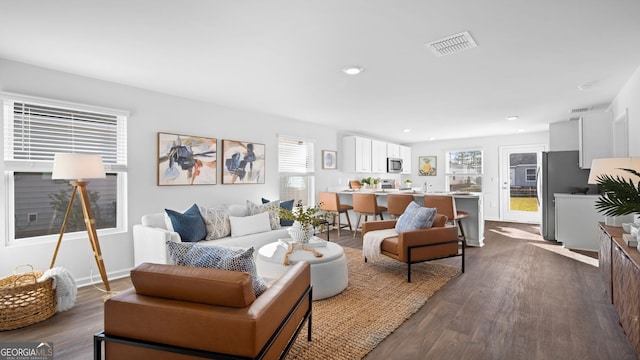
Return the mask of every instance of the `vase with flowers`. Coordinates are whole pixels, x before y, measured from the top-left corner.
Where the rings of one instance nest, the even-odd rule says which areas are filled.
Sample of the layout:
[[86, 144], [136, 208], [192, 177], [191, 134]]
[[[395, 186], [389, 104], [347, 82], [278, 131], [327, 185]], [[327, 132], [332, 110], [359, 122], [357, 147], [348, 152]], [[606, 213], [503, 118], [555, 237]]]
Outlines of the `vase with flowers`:
[[322, 219], [326, 217], [326, 214], [321, 213], [320, 204], [312, 207], [308, 207], [304, 208], [300, 200], [295, 207], [291, 210], [280, 208], [279, 213], [280, 217], [286, 220], [291, 220], [295, 222], [292, 225], [287, 231], [295, 243], [308, 243], [314, 233], [314, 228], [320, 224]]

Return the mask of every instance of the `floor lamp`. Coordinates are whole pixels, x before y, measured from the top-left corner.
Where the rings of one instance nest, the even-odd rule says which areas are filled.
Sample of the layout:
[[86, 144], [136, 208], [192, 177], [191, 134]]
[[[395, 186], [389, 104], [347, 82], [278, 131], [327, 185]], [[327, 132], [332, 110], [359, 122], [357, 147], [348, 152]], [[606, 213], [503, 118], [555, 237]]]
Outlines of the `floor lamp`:
[[96, 262], [99, 271], [107, 292], [110, 288], [101, 252], [97, 234], [95, 220], [93, 216], [88, 193], [86, 186], [89, 183], [83, 179], [105, 178], [105, 172], [101, 156], [97, 154], [55, 154], [52, 176], [52, 179], [63, 179], [70, 180], [73, 189], [62, 225], [58, 240], [51, 263], [50, 268], [53, 268], [62, 239], [72, 208], [76, 193], [79, 193], [82, 207], [84, 221]]

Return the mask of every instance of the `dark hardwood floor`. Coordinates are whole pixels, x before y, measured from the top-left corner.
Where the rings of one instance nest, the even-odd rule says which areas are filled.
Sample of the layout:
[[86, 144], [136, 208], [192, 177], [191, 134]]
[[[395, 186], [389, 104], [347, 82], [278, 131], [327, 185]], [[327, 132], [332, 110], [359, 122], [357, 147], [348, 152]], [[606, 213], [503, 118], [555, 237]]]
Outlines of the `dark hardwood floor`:
[[[537, 226], [522, 224], [487, 222], [485, 229], [485, 246], [481, 248], [467, 248], [466, 272], [449, 283], [433, 296], [420, 311], [409, 319], [369, 354], [365, 359], [616, 359], [635, 359], [636, 357], [618, 323], [614, 308], [607, 300], [598, 268], [582, 261], [593, 261], [594, 254], [572, 252], [540, 238]], [[17, 341], [53, 341], [56, 359], [92, 359], [92, 335], [102, 329], [102, 292], [90, 286], [80, 289], [76, 306], [41, 323], [17, 330], [0, 332], [0, 342]], [[333, 230], [330, 239], [348, 247], [361, 248], [360, 239], [354, 239], [345, 230], [340, 238]], [[111, 281], [112, 288], [117, 291], [130, 287], [129, 279]], [[460, 257], [440, 261], [459, 267]]]

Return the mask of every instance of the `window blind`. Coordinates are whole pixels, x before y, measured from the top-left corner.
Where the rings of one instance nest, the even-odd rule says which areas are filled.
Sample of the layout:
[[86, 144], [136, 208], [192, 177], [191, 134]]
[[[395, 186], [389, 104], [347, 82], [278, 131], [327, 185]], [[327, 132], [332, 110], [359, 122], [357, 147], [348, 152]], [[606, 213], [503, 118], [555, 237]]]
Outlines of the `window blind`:
[[314, 148], [314, 142], [283, 136], [279, 136], [279, 173], [285, 173], [308, 174], [314, 173], [315, 169]]
[[5, 111], [5, 140], [4, 159], [10, 169], [12, 163], [16, 169], [24, 169], [24, 164], [40, 164], [39, 169], [52, 164], [55, 153], [84, 153], [101, 154], [105, 166], [112, 171], [121, 171], [126, 169], [126, 117], [123, 113], [90, 110], [55, 104], [48, 104], [44, 102], [22, 101], [18, 99], [5, 99], [4, 103]]

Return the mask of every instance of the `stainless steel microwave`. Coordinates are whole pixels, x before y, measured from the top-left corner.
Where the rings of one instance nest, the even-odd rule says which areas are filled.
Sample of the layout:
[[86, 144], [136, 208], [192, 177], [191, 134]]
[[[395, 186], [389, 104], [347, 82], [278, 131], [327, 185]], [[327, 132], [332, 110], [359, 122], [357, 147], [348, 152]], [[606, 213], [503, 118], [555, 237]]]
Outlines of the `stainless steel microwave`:
[[398, 158], [387, 158], [387, 172], [390, 173], [398, 173], [402, 172], [403, 166], [403, 160]]

